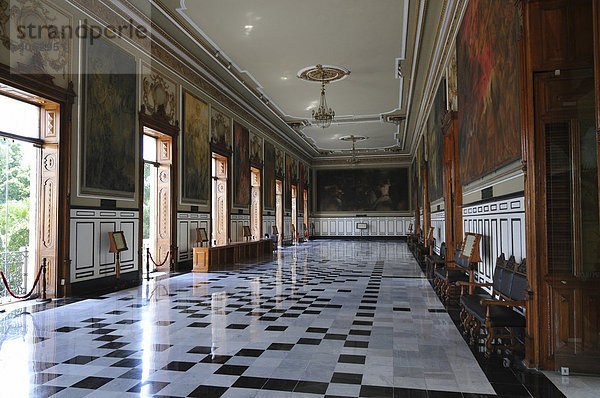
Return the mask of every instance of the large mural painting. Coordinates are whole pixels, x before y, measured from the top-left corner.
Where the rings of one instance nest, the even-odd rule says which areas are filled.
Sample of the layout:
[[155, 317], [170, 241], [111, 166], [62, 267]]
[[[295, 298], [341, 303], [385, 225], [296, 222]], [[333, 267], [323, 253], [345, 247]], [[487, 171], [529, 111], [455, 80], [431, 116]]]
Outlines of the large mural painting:
[[443, 197], [443, 145], [442, 120], [446, 107], [445, 82], [446, 81], [442, 80], [437, 91], [428, 120], [427, 127], [427, 131], [428, 137], [427, 141], [428, 149], [428, 179], [429, 197], [430, 203]]
[[516, 9], [512, 2], [492, 0], [470, 1], [457, 37], [458, 107], [460, 178], [462, 184], [466, 184], [489, 173], [494, 170], [521, 157], [520, 140], [520, 122], [518, 56], [518, 18]]
[[86, 42], [84, 55], [83, 96], [82, 112], [83, 122], [81, 146], [81, 193], [106, 196], [133, 197], [135, 190], [135, 180], [137, 164], [136, 157], [136, 71], [137, 67], [135, 58], [102, 38], [91, 44]]
[[264, 145], [264, 193], [263, 204], [265, 209], [273, 210], [275, 206], [275, 149], [274, 145], [269, 142], [265, 140]]
[[338, 211], [380, 211], [384, 212], [395, 211], [405, 211], [409, 210], [408, 168], [387, 168], [383, 169], [355, 169], [317, 170], [317, 211], [323, 212]]
[[208, 203], [210, 190], [210, 180], [209, 176], [210, 164], [209, 125], [209, 105], [187, 92], [184, 95], [184, 103], [182, 149], [182, 184], [183, 200], [185, 203], [200, 204], [204, 204]]
[[249, 150], [249, 132], [247, 128], [234, 121], [234, 148], [233, 171], [234, 180], [233, 197], [233, 205], [245, 207], [250, 205], [250, 173]]

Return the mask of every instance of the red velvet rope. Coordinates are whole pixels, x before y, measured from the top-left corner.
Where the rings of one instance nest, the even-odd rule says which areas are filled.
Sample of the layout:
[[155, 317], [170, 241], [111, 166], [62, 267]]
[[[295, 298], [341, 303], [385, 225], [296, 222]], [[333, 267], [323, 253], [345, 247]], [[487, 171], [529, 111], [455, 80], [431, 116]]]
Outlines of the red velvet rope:
[[171, 252], [167, 252], [167, 253], [164, 260], [161, 264], [157, 264], [154, 260], [151, 254], [152, 253], [148, 253], [150, 259], [156, 267], [160, 267], [164, 265], [166, 262], [170, 253]]
[[9, 286], [8, 282], [3, 271], [0, 271], [0, 274], [2, 278], [4, 284], [8, 292], [15, 298], [20, 299], [24, 299], [29, 297], [33, 292], [38, 282], [41, 275], [42, 269], [42, 267], [40, 267], [34, 283], [32, 288], [26, 295], [22, 296], [15, 295], [11, 290]]

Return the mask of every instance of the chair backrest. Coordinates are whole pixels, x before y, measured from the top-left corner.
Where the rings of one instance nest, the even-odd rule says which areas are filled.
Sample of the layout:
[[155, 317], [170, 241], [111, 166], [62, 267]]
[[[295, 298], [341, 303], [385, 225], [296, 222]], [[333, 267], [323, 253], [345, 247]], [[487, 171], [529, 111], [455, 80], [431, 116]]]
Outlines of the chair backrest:
[[503, 275], [505, 271], [505, 264], [506, 262], [505, 257], [503, 252], [498, 258], [496, 262], [496, 264], [493, 275], [493, 291], [499, 293], [501, 289], [501, 283]]
[[443, 241], [440, 247], [440, 252], [439, 254], [442, 259], [445, 259], [446, 253], [446, 245]]
[[510, 298], [510, 294], [513, 280], [514, 276], [514, 272], [515, 260], [514, 256], [511, 256], [504, 266], [505, 270], [503, 274], [500, 287], [500, 294], [506, 298]]
[[520, 264], [515, 264], [513, 281], [511, 286], [510, 293], [509, 297], [513, 300], [526, 300], [527, 293], [526, 293], [528, 282], [527, 284], [526, 267], [526, 261], [524, 258]]

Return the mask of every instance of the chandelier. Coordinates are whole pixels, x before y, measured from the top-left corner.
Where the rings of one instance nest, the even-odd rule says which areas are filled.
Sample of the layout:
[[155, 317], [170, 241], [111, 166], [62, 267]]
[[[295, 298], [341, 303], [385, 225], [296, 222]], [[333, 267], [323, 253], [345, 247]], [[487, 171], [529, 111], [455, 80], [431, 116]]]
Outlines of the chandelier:
[[369, 137], [362, 136], [348, 135], [350, 136], [345, 136], [338, 138], [342, 141], [352, 141], [352, 143], [351, 158], [347, 159], [347, 163], [354, 165], [360, 163], [360, 159], [357, 157], [357, 153], [356, 149], [355, 144], [358, 141], [362, 141], [368, 139]]
[[322, 83], [319, 106], [316, 111], [312, 109], [312, 117], [315, 121], [317, 125], [322, 128], [326, 128], [330, 126], [336, 113], [332, 109], [328, 107], [325, 95], [325, 80]]

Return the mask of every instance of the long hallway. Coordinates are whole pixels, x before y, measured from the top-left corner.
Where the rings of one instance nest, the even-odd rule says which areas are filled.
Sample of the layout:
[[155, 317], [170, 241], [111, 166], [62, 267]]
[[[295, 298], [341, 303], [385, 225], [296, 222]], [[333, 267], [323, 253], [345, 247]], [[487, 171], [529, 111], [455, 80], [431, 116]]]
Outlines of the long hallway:
[[494, 389], [404, 243], [385, 242], [316, 241], [278, 250], [273, 261], [242, 265], [234, 270], [204, 274], [185, 274], [153, 281], [140, 287], [29, 314], [13, 311], [2, 319], [3, 334], [0, 343], [0, 377], [7, 397], [92, 397], [143, 396], [244, 397], [315, 396], [475, 397], [496, 396]]

